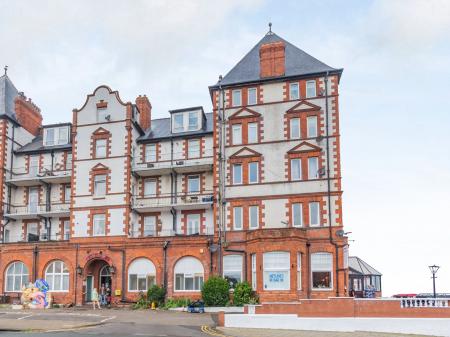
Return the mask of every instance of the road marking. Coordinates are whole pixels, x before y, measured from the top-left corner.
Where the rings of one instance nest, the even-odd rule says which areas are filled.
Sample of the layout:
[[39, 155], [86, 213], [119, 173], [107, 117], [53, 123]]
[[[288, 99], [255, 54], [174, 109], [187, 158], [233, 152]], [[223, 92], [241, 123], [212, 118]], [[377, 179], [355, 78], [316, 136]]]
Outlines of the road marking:
[[34, 316], [32, 315], [34, 314], [29, 314], [31, 315], [24, 316], [17, 318], [17, 320], [21, 320], [26, 318]]
[[201, 331], [211, 336], [222, 337], [230, 337], [232, 336], [227, 336], [221, 333], [221, 332], [214, 329], [208, 326], [201, 326]]
[[110, 316], [112, 317], [108, 317], [100, 321], [100, 323], [103, 323], [109, 320], [114, 319], [117, 317], [115, 316]]

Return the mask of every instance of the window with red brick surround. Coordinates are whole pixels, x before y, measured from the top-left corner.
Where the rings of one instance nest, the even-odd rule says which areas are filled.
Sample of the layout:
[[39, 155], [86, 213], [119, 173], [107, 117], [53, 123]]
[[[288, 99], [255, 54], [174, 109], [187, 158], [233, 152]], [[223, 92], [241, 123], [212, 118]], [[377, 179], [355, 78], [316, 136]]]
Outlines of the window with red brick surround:
[[[321, 134], [320, 129], [323, 125], [323, 120], [321, 120], [321, 108], [318, 106], [303, 100], [291, 108], [285, 113], [284, 118], [284, 131], [285, 139], [291, 139], [291, 119], [296, 118], [300, 120], [300, 139], [308, 139], [307, 122], [307, 118], [314, 115], [317, 119], [317, 136], [312, 138], [315, 138]], [[293, 139], [298, 139], [297, 137]]]
[[[91, 145], [90, 143], [91, 151], [91, 157], [92, 159], [101, 158], [107, 158], [111, 156], [111, 133], [107, 130], [101, 127], [96, 130], [95, 130], [91, 136]], [[98, 140], [105, 140], [106, 143], [105, 156], [97, 157], [96, 150], [96, 145]]]
[[94, 190], [94, 186], [95, 176], [100, 175], [105, 175], [106, 177], [106, 195], [110, 193], [111, 191], [111, 185], [110, 178], [111, 170], [107, 167], [100, 163], [99, 163], [91, 169], [90, 174], [90, 185], [89, 190], [90, 194], [94, 196], [95, 198]]
[[[259, 229], [264, 227], [264, 206], [261, 200], [247, 200], [243, 201], [233, 201], [228, 209], [229, 215], [230, 230], [235, 230], [234, 221], [234, 208], [238, 207], [242, 207], [242, 219], [243, 221], [241, 230], [252, 230]], [[250, 206], [258, 206], [258, 228], [250, 228]]]
[[288, 203], [285, 204], [286, 210], [286, 218], [287, 216], [289, 226], [292, 227], [294, 222], [292, 211], [292, 205], [298, 203], [302, 205], [302, 221], [303, 227], [310, 227], [310, 223], [309, 204], [312, 202], [318, 202], [319, 204], [320, 222], [320, 226], [326, 226], [326, 211], [324, 211], [325, 207], [325, 202], [321, 196], [314, 197], [309, 196], [307, 197], [295, 197], [289, 198]]
[[[256, 88], [256, 94], [257, 100], [256, 104], [262, 104], [263, 102], [263, 87], [260, 85], [254, 85], [252, 86], [242, 87], [230, 89], [225, 91], [226, 105], [226, 107], [237, 107], [244, 106], [248, 105], [248, 89], [255, 88]], [[232, 96], [232, 91], [234, 90], [241, 90], [241, 104], [238, 106], [234, 106], [234, 104]]]
[[[161, 158], [160, 154], [161, 148], [160, 143], [149, 143], [147, 144], [142, 144], [141, 147], [141, 162], [144, 163], [150, 163], [159, 161]], [[148, 160], [151, 158], [147, 158], [146, 152], [148, 151], [146, 150], [152, 146], [156, 147], [155, 148], [155, 160]]]
[[[321, 158], [322, 152], [321, 148], [307, 142], [303, 142], [296, 146], [286, 153], [285, 158], [285, 178], [289, 181], [293, 181], [291, 174], [291, 159], [300, 159], [301, 163], [301, 180], [308, 180], [308, 158], [314, 157], [318, 157], [318, 170], [319, 172], [323, 171], [323, 164]], [[320, 175], [317, 176], [320, 178]]]
[[263, 158], [261, 154], [247, 147], [244, 147], [229, 157], [228, 162], [228, 173], [230, 184], [233, 184], [234, 179], [233, 174], [233, 165], [238, 164], [242, 164], [242, 185], [251, 184], [249, 181], [249, 164], [253, 162], [258, 162], [258, 183], [263, 182], [263, 172], [264, 167]]
[[306, 82], [310, 81], [315, 80], [316, 84], [316, 96], [320, 95], [320, 83], [324, 81], [318, 81], [320, 80], [314, 78], [310, 79], [291, 81], [287, 81], [284, 85], [285, 89], [284, 94], [284, 100], [286, 101], [291, 100], [295, 100], [295, 98], [291, 98], [290, 95], [290, 84], [293, 83], [298, 83], [299, 85], [299, 89], [300, 99], [305, 99], [306, 97]]
[[234, 145], [233, 141], [234, 143], [232, 132], [233, 125], [241, 124], [242, 143], [236, 145], [246, 144], [250, 144], [249, 139], [249, 123], [256, 123], [257, 127], [256, 134], [256, 142], [251, 143], [259, 143], [264, 139], [263, 134], [263, 122], [261, 114], [260, 114], [255, 111], [245, 107], [239, 110], [235, 113], [229, 117], [229, 121], [228, 134], [227, 136], [228, 140], [228, 145]]
[[90, 210], [87, 227], [88, 229], [88, 235], [91, 236], [95, 236], [93, 235], [94, 219], [94, 215], [103, 214], [105, 215], [105, 236], [108, 236], [110, 233], [110, 217], [109, 212], [105, 209], [93, 209], [95, 210]]
[[145, 217], [154, 216], [156, 220], [155, 235], [157, 237], [159, 232], [160, 233], [162, 229], [161, 212], [149, 212], [147, 213], [140, 214], [138, 226], [139, 224], [139, 237], [143, 237], [144, 235], [144, 225]]
[[[185, 140], [186, 144], [184, 147], [185, 154], [184, 154], [186, 159], [193, 159], [202, 158], [204, 150], [204, 140], [201, 138], [193, 138]], [[198, 145], [198, 153], [195, 155], [192, 150], [192, 146], [196, 146], [197, 143]]]
[[[199, 172], [195, 173], [187, 173], [183, 174], [182, 179], [182, 189], [183, 193], [188, 194], [201, 194], [209, 192], [205, 190], [206, 186], [205, 175], [202, 173], [197, 173]], [[189, 177], [192, 176], [198, 176], [199, 178], [199, 192], [189, 192], [188, 189]], [[211, 192], [213, 191], [208, 191]]]
[[182, 214], [181, 219], [181, 233], [185, 235], [187, 235], [188, 220], [188, 215], [191, 214], [196, 214], [200, 215], [200, 233], [198, 234], [206, 234], [206, 223], [205, 210], [182, 210], [181, 213]]
[[[161, 193], [161, 176], [153, 176], [149, 177], [143, 177], [139, 179], [139, 186], [138, 184], [139, 192], [139, 196], [142, 198], [147, 198], [158, 197]], [[149, 195], [145, 196], [145, 184], [146, 180], [152, 180], [156, 182], [156, 194], [154, 195]]]

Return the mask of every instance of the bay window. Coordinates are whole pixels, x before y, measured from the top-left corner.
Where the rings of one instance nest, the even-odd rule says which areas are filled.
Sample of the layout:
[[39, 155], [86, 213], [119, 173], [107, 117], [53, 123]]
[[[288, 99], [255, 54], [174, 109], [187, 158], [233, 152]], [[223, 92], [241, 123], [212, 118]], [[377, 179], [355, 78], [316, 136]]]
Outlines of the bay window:
[[252, 277], [251, 275], [252, 281], [252, 289], [255, 290], [257, 289], [257, 279], [256, 262], [256, 254], [252, 253], [254, 254], [251, 254], [251, 269]]
[[331, 253], [320, 252], [311, 254], [311, 268], [312, 288], [316, 290], [327, 289], [331, 289], [332, 287], [333, 256]]
[[242, 255], [226, 255], [223, 259], [223, 277], [230, 283], [230, 288], [234, 288], [237, 283], [242, 282], [243, 259]]
[[302, 263], [301, 264], [302, 255], [301, 253], [297, 253], [297, 289], [300, 290], [302, 289], [302, 278], [301, 280], [302, 275], [301, 271]]
[[290, 252], [269, 252], [263, 254], [263, 264], [264, 274], [263, 278], [264, 284], [264, 290], [290, 290]]

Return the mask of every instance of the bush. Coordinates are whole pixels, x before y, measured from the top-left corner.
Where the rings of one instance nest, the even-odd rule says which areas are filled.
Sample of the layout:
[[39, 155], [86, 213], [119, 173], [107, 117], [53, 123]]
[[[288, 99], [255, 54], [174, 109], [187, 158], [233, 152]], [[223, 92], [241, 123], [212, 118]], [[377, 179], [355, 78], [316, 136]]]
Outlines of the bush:
[[148, 289], [147, 294], [147, 301], [151, 303], [156, 302], [160, 307], [164, 302], [165, 298], [165, 294], [166, 292], [164, 288], [157, 285], [155, 285]]
[[187, 298], [171, 298], [167, 300], [164, 306], [164, 309], [176, 308], [181, 307], [187, 307], [191, 302], [191, 300]]
[[135, 309], [145, 309], [149, 307], [149, 304], [147, 300], [147, 296], [142, 292], [140, 292], [139, 295], [138, 301], [134, 304], [132, 308]]
[[211, 277], [203, 284], [202, 291], [202, 296], [203, 300], [207, 306], [225, 306], [229, 299], [229, 285], [227, 281], [223, 278], [214, 276], [216, 277]]
[[234, 305], [241, 306], [245, 304], [249, 304], [254, 296], [253, 291], [251, 285], [247, 282], [240, 282], [236, 284], [234, 291], [234, 300], [233, 298]]

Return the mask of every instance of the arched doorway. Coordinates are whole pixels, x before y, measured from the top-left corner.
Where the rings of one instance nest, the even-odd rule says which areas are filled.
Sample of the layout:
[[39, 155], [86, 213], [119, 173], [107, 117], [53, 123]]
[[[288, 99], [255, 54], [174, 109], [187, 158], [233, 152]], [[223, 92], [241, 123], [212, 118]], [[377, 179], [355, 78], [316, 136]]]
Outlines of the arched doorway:
[[92, 259], [94, 260], [88, 261], [84, 269], [83, 291], [84, 295], [83, 298], [85, 304], [91, 302], [93, 289], [95, 288], [100, 295], [102, 285], [107, 285], [112, 292], [113, 282], [113, 275], [111, 272], [111, 268], [110, 264], [106, 261], [102, 259]]

